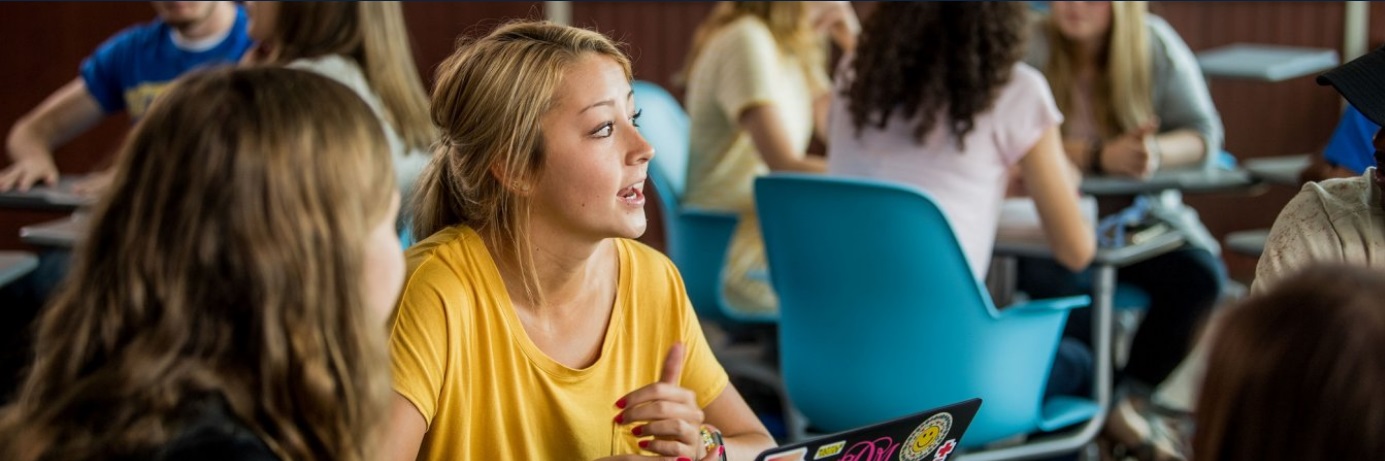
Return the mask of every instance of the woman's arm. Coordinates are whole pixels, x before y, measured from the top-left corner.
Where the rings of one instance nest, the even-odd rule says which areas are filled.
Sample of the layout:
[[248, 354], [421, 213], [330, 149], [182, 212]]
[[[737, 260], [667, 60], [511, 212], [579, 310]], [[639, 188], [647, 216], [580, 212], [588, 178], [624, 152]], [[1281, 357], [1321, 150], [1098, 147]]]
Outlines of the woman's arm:
[[1028, 194], [1033, 198], [1041, 219], [1043, 229], [1057, 261], [1064, 266], [1074, 271], [1081, 270], [1089, 264], [1095, 253], [1095, 232], [1082, 216], [1078, 204], [1077, 184], [1071, 176], [1068, 159], [1064, 153], [1058, 128], [1054, 126], [1044, 131], [1040, 138], [1020, 162], [1020, 167]]
[[416, 459], [424, 437], [427, 431], [427, 424], [423, 416], [413, 404], [402, 396], [396, 393], [392, 393], [387, 426], [381, 446], [382, 459], [396, 461], [412, 461]]
[[[1148, 23], [1154, 72], [1155, 114], [1160, 122], [1159, 148], [1162, 148], [1161, 168], [1200, 166], [1210, 168], [1221, 150], [1224, 134], [1223, 124], [1211, 98], [1208, 87], [1194, 55], [1174, 29], [1165, 20], [1150, 16]], [[1192, 137], [1197, 137], [1199, 142], [1193, 142]]]
[[718, 428], [722, 433], [726, 449], [726, 460], [753, 460], [759, 453], [776, 446], [776, 443], [733, 385], [728, 384], [724, 391], [704, 409], [706, 423]]
[[766, 103], [753, 106], [744, 110], [739, 119], [740, 126], [749, 133], [758, 153], [769, 168], [774, 171], [825, 172], [827, 163], [820, 157], [806, 157], [794, 149], [783, 127], [783, 122], [776, 105]]

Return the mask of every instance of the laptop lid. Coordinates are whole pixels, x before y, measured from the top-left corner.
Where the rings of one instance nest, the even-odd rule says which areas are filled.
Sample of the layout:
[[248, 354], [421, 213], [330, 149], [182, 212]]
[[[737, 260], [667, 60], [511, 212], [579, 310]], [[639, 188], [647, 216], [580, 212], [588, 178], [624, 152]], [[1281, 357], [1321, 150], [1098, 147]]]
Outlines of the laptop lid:
[[896, 461], [945, 461], [955, 449], [981, 405], [981, 399], [971, 399], [963, 402], [925, 411], [877, 424], [770, 449], [758, 455], [756, 461], [816, 461], [821, 460]]

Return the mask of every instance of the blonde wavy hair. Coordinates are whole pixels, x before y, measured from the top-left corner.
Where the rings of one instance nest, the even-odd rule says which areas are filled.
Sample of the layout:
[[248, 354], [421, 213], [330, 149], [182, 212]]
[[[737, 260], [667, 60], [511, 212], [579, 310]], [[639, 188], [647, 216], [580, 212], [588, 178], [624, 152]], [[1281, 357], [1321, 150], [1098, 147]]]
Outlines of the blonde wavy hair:
[[674, 78], [677, 84], [684, 85], [694, 66], [703, 52], [708, 41], [725, 26], [743, 17], [754, 17], [768, 28], [781, 52], [797, 58], [808, 74], [826, 66], [826, 44], [813, 30], [805, 3], [800, 1], [731, 1], [719, 3], [697, 28], [694, 33], [692, 45], [683, 68]]
[[536, 305], [543, 305], [529, 234], [531, 203], [520, 191], [537, 182], [544, 164], [542, 116], [556, 105], [555, 95], [568, 68], [590, 54], [608, 58], [621, 66], [628, 81], [633, 77], [629, 60], [616, 43], [598, 32], [541, 21], [507, 23], [481, 39], [461, 38], [456, 51], [438, 66], [431, 105], [433, 123], [441, 129], [438, 151], [421, 176], [414, 200], [414, 237], [420, 240], [451, 226], [464, 225], [473, 228], [484, 237], [504, 263], [515, 264], [524, 278], [525, 291]]
[[425, 151], [436, 137], [436, 131], [429, 122], [427, 97], [414, 60], [407, 29], [399, 2], [360, 1], [342, 2], [287, 2], [279, 2], [279, 11], [267, 55], [259, 63], [283, 65], [295, 60], [336, 54], [351, 58], [358, 64], [371, 88], [380, 98], [384, 111], [382, 115], [409, 148]]
[[386, 141], [377, 117], [348, 87], [309, 72], [278, 68], [218, 69], [184, 77], [162, 96], [134, 129], [118, 155], [117, 173], [108, 194], [95, 209], [88, 238], [76, 248], [74, 269], [40, 319], [35, 362], [14, 403], [0, 410], [0, 458], [13, 460], [146, 457], [180, 433], [189, 404], [223, 398], [227, 409], [283, 460], [376, 460], [377, 434], [390, 394], [384, 327], [368, 309], [362, 283], [367, 235], [386, 215], [395, 186]]
[[[1149, 36], [1146, 20], [1148, 13], [1147, 1], [1117, 1], [1111, 2], [1112, 16], [1106, 55], [1098, 61], [1101, 67], [1091, 106], [1099, 130], [1106, 136], [1113, 136], [1139, 127], [1154, 116], [1152, 97], [1152, 61], [1149, 48]], [[1046, 20], [1045, 29], [1051, 49], [1045, 73], [1060, 111], [1071, 114], [1075, 83], [1075, 63], [1076, 45], [1062, 35], [1052, 17]]]

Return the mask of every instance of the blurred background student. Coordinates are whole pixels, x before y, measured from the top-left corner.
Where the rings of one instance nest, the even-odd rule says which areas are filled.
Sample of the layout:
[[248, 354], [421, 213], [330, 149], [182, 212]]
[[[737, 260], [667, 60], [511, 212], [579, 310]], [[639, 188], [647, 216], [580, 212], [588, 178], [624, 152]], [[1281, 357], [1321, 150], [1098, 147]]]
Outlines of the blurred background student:
[[363, 1], [359, 2], [265, 2], [247, 2], [250, 19], [249, 34], [258, 44], [246, 58], [247, 62], [285, 66], [312, 71], [337, 80], [352, 89], [374, 110], [384, 127], [393, 161], [396, 183], [405, 199], [410, 196], [414, 183], [431, 156], [428, 150], [437, 133], [428, 117], [427, 97], [416, 69], [400, 4], [396, 2]]
[[[1020, 3], [904, 2], [881, 4], [866, 25], [856, 51], [836, 77], [838, 89], [832, 93], [828, 169], [830, 174], [884, 179], [913, 185], [928, 193], [947, 215], [976, 279], [984, 280], [989, 266], [1009, 169], [1017, 166], [1036, 205], [1058, 262], [1071, 271], [1084, 270], [1095, 252], [1094, 231], [1081, 215], [1075, 192], [1078, 180], [1063, 153], [1059, 128], [1062, 118], [1042, 74], [1020, 61], [1026, 31], [1027, 7]], [[1077, 340], [1064, 340], [1046, 391], [1050, 393], [1080, 395], [1091, 381], [1091, 352]]]
[[[14, 124], [5, 144], [12, 165], [0, 171], [0, 191], [25, 190], [37, 183], [55, 185], [59, 174], [53, 158], [54, 150], [93, 127], [105, 117], [121, 112], [127, 112], [133, 121], [141, 118], [155, 98], [177, 77], [190, 70], [206, 66], [235, 64], [249, 48], [245, 12], [232, 1], [210, 2], [150, 2], [159, 17], [151, 22], [127, 28], [104, 42], [82, 63], [79, 76], [59, 89]], [[102, 171], [76, 185], [79, 192], [96, 194], [110, 181], [111, 171]]]
[[[1145, 178], [1159, 170], [1182, 168], [1212, 168], [1222, 148], [1223, 127], [1193, 53], [1167, 22], [1148, 13], [1146, 2], [1051, 2], [1050, 12], [1036, 23], [1027, 62], [1042, 70], [1065, 117], [1062, 127], [1063, 144], [1070, 160], [1087, 173]], [[1217, 243], [1175, 190], [1151, 198], [1150, 214], [1182, 232], [1190, 242], [1186, 247], [1120, 269], [1117, 279], [1143, 289], [1149, 296], [1149, 308], [1134, 338], [1120, 381], [1126, 397], [1119, 401], [1107, 423], [1107, 435], [1133, 452], [1157, 452], [1161, 458], [1175, 455], [1174, 442], [1159, 439], [1140, 413], [1150, 388], [1163, 381], [1188, 352], [1196, 328], [1219, 299], [1225, 277]], [[1039, 298], [1084, 293], [1077, 275], [1046, 260], [1021, 258], [1019, 288]], [[1070, 316], [1067, 334], [1089, 341], [1089, 308]]]
[[824, 34], [845, 51], [853, 50], [860, 25], [851, 6], [845, 2], [721, 2], [697, 29], [685, 70], [686, 88], [685, 102], [692, 123], [685, 200], [688, 206], [738, 213], [739, 221], [730, 244], [723, 276], [724, 293], [731, 309], [748, 313], [777, 312], [777, 300], [769, 284], [763, 245], [753, 206], [753, 179], [770, 171], [822, 172], [826, 169], [822, 157], [805, 155], [815, 132], [821, 140], [825, 132], [830, 86]]
[[223, 69], [186, 77], [150, 108], [123, 147], [111, 189], [94, 213], [91, 236], [78, 249], [74, 272], [42, 317], [35, 363], [16, 401], [0, 411], [0, 457], [11, 460], [102, 459], [374, 460], [389, 391], [384, 324], [402, 281], [402, 253], [392, 227], [399, 201], [390, 174], [385, 139], [371, 110], [345, 86], [308, 72], [275, 68]]

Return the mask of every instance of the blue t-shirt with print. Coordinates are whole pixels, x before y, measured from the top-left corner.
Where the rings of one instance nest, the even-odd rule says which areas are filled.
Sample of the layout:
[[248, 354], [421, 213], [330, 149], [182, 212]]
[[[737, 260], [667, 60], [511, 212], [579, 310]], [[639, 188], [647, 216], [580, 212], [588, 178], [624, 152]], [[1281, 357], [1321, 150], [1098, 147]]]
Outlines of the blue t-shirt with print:
[[1370, 120], [1349, 104], [1324, 151], [1324, 158], [1332, 164], [1346, 168], [1358, 174], [1364, 173], [1367, 168], [1375, 165], [1373, 137], [1381, 127]]
[[104, 42], [96, 51], [83, 62], [80, 71], [89, 93], [108, 115], [125, 109], [134, 120], [140, 118], [153, 100], [170, 83], [184, 73], [200, 67], [224, 64], [234, 65], [253, 44], [247, 34], [247, 19], [244, 9], [237, 4], [236, 20], [230, 32], [219, 44], [203, 51], [191, 51], [180, 48], [172, 39], [173, 29], [162, 21], [158, 20], [128, 28]]

